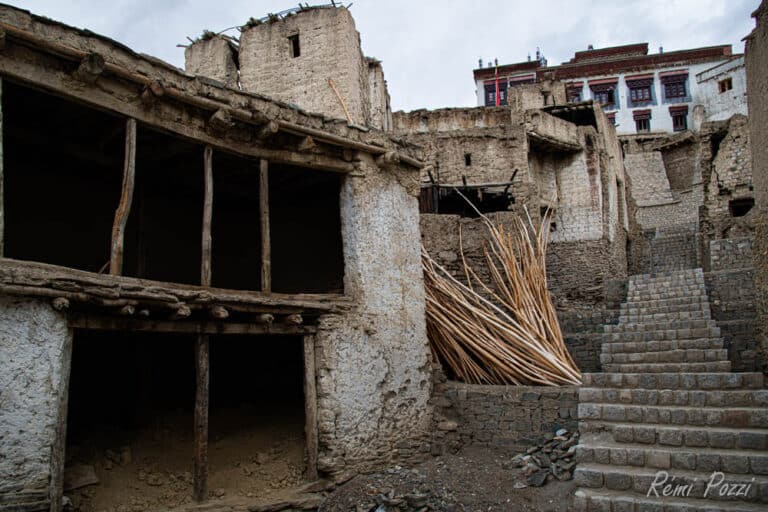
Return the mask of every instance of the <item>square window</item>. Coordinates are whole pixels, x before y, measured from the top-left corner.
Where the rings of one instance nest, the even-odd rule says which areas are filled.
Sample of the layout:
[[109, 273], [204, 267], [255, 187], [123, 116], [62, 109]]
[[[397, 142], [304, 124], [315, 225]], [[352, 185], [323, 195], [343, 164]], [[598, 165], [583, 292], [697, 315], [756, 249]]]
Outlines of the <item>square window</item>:
[[687, 129], [687, 113], [680, 113], [678, 114], [672, 114], [673, 128], [674, 131], [683, 131]]
[[731, 216], [736, 217], [740, 217], [744, 216], [751, 210], [755, 203], [754, 198], [743, 198], [741, 199], [734, 199], [729, 201], [729, 209]]
[[644, 119], [637, 119], [635, 120], [637, 133], [646, 133], [650, 131], [650, 119], [646, 118]]
[[733, 86], [731, 77], [729, 77], [725, 79], [718, 82], [718, 86], [719, 90], [720, 93], [724, 93], [728, 91], [732, 90]]
[[686, 83], [687, 77], [670, 79], [664, 81], [664, 94], [666, 99], [685, 98], [687, 95], [686, 87]]

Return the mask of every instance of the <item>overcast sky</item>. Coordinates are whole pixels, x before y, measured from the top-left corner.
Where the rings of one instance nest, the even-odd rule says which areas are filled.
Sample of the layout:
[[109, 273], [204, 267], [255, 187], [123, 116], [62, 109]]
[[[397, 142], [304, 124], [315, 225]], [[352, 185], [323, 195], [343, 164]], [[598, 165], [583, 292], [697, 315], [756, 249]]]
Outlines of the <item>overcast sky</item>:
[[[653, 53], [662, 45], [666, 51], [721, 44], [732, 44], [735, 52], [743, 52], [743, 39], [755, 25], [749, 15], [759, 6], [759, 0], [471, 0], [355, 0], [351, 10], [360, 33], [365, 54], [383, 61], [394, 111], [474, 105], [476, 100], [472, 71], [478, 64], [479, 57], [488, 62], [497, 57], [500, 64], [523, 61], [539, 47], [552, 65], [568, 60], [576, 50], [582, 50], [592, 43], [595, 48], [647, 41]], [[251, 16], [257, 17], [296, 6], [298, 1], [276, 0], [0, 0], [57, 20], [111, 37], [138, 51], [156, 56], [183, 68], [183, 49], [175, 47], [206, 29], [216, 31], [242, 24]]]

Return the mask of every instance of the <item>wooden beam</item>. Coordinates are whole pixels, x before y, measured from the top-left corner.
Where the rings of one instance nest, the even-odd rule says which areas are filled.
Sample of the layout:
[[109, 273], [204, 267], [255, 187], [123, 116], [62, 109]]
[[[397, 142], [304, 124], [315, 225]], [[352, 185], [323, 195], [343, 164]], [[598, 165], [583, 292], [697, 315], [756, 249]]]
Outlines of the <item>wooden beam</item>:
[[206, 501], [208, 497], [208, 434], [209, 390], [209, 335], [198, 335], [195, 344], [196, 381], [196, 392], [194, 418], [194, 452], [193, 475], [193, 499], [198, 502]]
[[305, 434], [307, 457], [306, 478], [310, 481], [315, 481], [318, 477], [317, 463], [318, 455], [318, 440], [317, 407], [316, 373], [315, 350], [314, 344], [315, 340], [315, 336], [309, 335], [304, 337], [303, 341], [304, 347], [304, 384], [305, 406]]
[[137, 311], [136, 316], [115, 316], [111, 314], [104, 316], [93, 313], [73, 312], [68, 313], [68, 323], [70, 327], [93, 330], [133, 332], [157, 332], [162, 333], [224, 335], [262, 335], [266, 334], [281, 335], [303, 335], [315, 333], [317, 329], [315, 325], [306, 325], [296, 326], [273, 323], [242, 322], [221, 321], [209, 319], [193, 320], [182, 320], [154, 319]]
[[83, 82], [90, 83], [94, 83], [102, 75], [105, 70], [105, 61], [104, 57], [97, 53], [88, 53], [82, 60], [77, 70], [73, 74], [74, 77]]
[[115, 214], [112, 232], [110, 264], [110, 275], [121, 275], [123, 263], [124, 234], [130, 211], [133, 197], [135, 178], [136, 138], [136, 120], [131, 118], [126, 121], [125, 149], [123, 179], [121, 197], [120, 202]]
[[258, 129], [256, 134], [256, 138], [260, 140], [266, 140], [270, 138], [276, 134], [279, 130], [279, 124], [274, 121], [270, 121]]
[[208, 145], [204, 151], [204, 195], [203, 216], [202, 239], [201, 274], [201, 285], [206, 287], [211, 286], [212, 279], [211, 266], [212, 243], [211, 226], [212, 221], [213, 183], [212, 156], [212, 148]]
[[317, 146], [312, 137], [310, 136], [305, 136], [300, 142], [297, 148], [299, 152], [305, 153], [314, 150]]
[[270, 293], [272, 288], [271, 263], [271, 252], [269, 194], [269, 162], [265, 159], [261, 159], [260, 164], [260, 170], [259, 203], [261, 226], [261, 292]]

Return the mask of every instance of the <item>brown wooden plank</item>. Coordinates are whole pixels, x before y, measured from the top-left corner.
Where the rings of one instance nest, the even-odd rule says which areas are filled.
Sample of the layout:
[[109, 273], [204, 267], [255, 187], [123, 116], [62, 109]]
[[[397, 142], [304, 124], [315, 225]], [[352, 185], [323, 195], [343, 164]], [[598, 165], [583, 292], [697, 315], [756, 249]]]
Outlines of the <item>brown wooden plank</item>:
[[306, 478], [311, 481], [317, 480], [318, 476], [317, 466], [318, 452], [317, 400], [316, 381], [315, 342], [315, 336], [309, 335], [304, 337], [303, 341], [304, 345], [304, 384], [305, 406], [305, 432], [307, 456]]
[[110, 275], [121, 275], [123, 263], [124, 237], [125, 228], [129, 217], [133, 197], [135, 178], [136, 134], [136, 120], [131, 118], [126, 121], [125, 149], [123, 179], [121, 197], [120, 202], [115, 214], [112, 232], [110, 264]]
[[208, 428], [209, 396], [209, 335], [198, 335], [195, 345], [196, 383], [196, 391], [194, 421], [194, 452], [193, 475], [193, 499], [198, 502], [206, 501], [208, 497]]
[[271, 292], [272, 287], [271, 264], [271, 248], [269, 208], [269, 162], [265, 159], [261, 159], [260, 164], [260, 184], [259, 188], [261, 231], [261, 288], [262, 292]]
[[205, 185], [204, 194], [202, 238], [201, 275], [201, 285], [206, 287], [211, 285], [211, 270], [212, 238], [211, 232], [213, 193], [212, 147], [206, 146], [204, 153], [204, 181]]
[[95, 330], [195, 334], [260, 335], [266, 334], [285, 335], [304, 335], [316, 332], [316, 326], [310, 325], [295, 326], [278, 323], [259, 322], [255, 318], [253, 322], [233, 322], [208, 319], [204, 320], [189, 320], [179, 321], [132, 316], [109, 316], [76, 312], [71, 312], [68, 316], [69, 327]]

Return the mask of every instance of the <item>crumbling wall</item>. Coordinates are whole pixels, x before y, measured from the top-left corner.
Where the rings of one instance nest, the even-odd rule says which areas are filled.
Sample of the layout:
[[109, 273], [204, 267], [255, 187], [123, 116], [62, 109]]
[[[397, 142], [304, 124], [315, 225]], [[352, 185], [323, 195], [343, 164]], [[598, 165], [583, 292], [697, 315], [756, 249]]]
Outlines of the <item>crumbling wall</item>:
[[768, 63], [768, 1], [763, 0], [753, 15], [756, 20], [756, 27], [747, 39], [745, 53], [747, 77], [747, 90], [750, 116], [749, 123], [750, 136], [754, 142], [751, 146], [751, 154], [753, 169], [753, 179], [756, 204], [754, 247], [755, 285], [757, 292], [757, 333], [761, 351], [761, 361], [768, 364], [768, 145], [764, 142], [768, 140]]
[[382, 64], [374, 59], [367, 59], [368, 65], [369, 89], [369, 94], [371, 106], [370, 114], [369, 127], [376, 128], [388, 132], [392, 130], [393, 123], [390, 102], [390, 96], [388, 92], [387, 85], [384, 75]]
[[63, 448], [72, 336], [64, 316], [58, 313], [48, 304], [37, 301], [0, 297], [0, 359], [3, 365], [0, 375], [0, 441], [2, 445], [0, 502], [12, 503], [14, 495], [23, 502], [26, 495], [30, 501], [47, 500], [61, 492], [63, 461]]
[[417, 190], [414, 186], [404, 187], [396, 174], [379, 170], [367, 155], [361, 163], [365, 175], [346, 177], [341, 194], [342, 228], [345, 262], [345, 291], [353, 297], [356, 306], [347, 314], [323, 316], [316, 336], [319, 432], [320, 453], [319, 470], [334, 473], [391, 459], [397, 455], [399, 443], [423, 437], [431, 420], [431, 410], [427, 403], [431, 392], [431, 358], [426, 336], [423, 279], [420, 259]]
[[679, 143], [667, 148], [663, 148], [661, 152], [665, 171], [668, 179], [669, 187], [674, 191], [684, 191], [701, 182], [701, 172], [698, 164], [699, 156], [698, 145], [695, 141], [693, 136], [685, 143]]
[[230, 42], [219, 36], [215, 36], [198, 40], [185, 49], [185, 71], [189, 74], [211, 78], [221, 82], [227, 86], [233, 88], [238, 88], [238, 70], [235, 52]]
[[747, 118], [741, 115], [735, 115], [728, 124], [727, 132], [719, 143], [719, 147], [710, 165], [709, 172], [704, 179], [705, 197], [700, 219], [702, 236], [707, 240], [713, 240], [721, 238], [738, 238], [752, 235], [756, 212], [754, 208], [744, 216], [736, 217], [732, 214], [729, 204], [733, 200], [754, 199], [749, 136]]
[[[343, 103], [346, 107], [353, 123], [366, 126], [370, 123], [369, 71], [367, 63], [362, 54], [359, 36], [352, 15], [345, 7], [323, 7], [308, 9], [282, 19], [277, 19], [250, 26], [241, 33], [239, 58], [241, 81], [244, 90], [257, 93], [298, 106], [310, 112], [321, 113], [333, 118], [346, 119]], [[294, 57], [292, 53], [291, 36], [299, 36], [300, 56]], [[335, 91], [329, 80], [333, 81], [339, 96]]]

